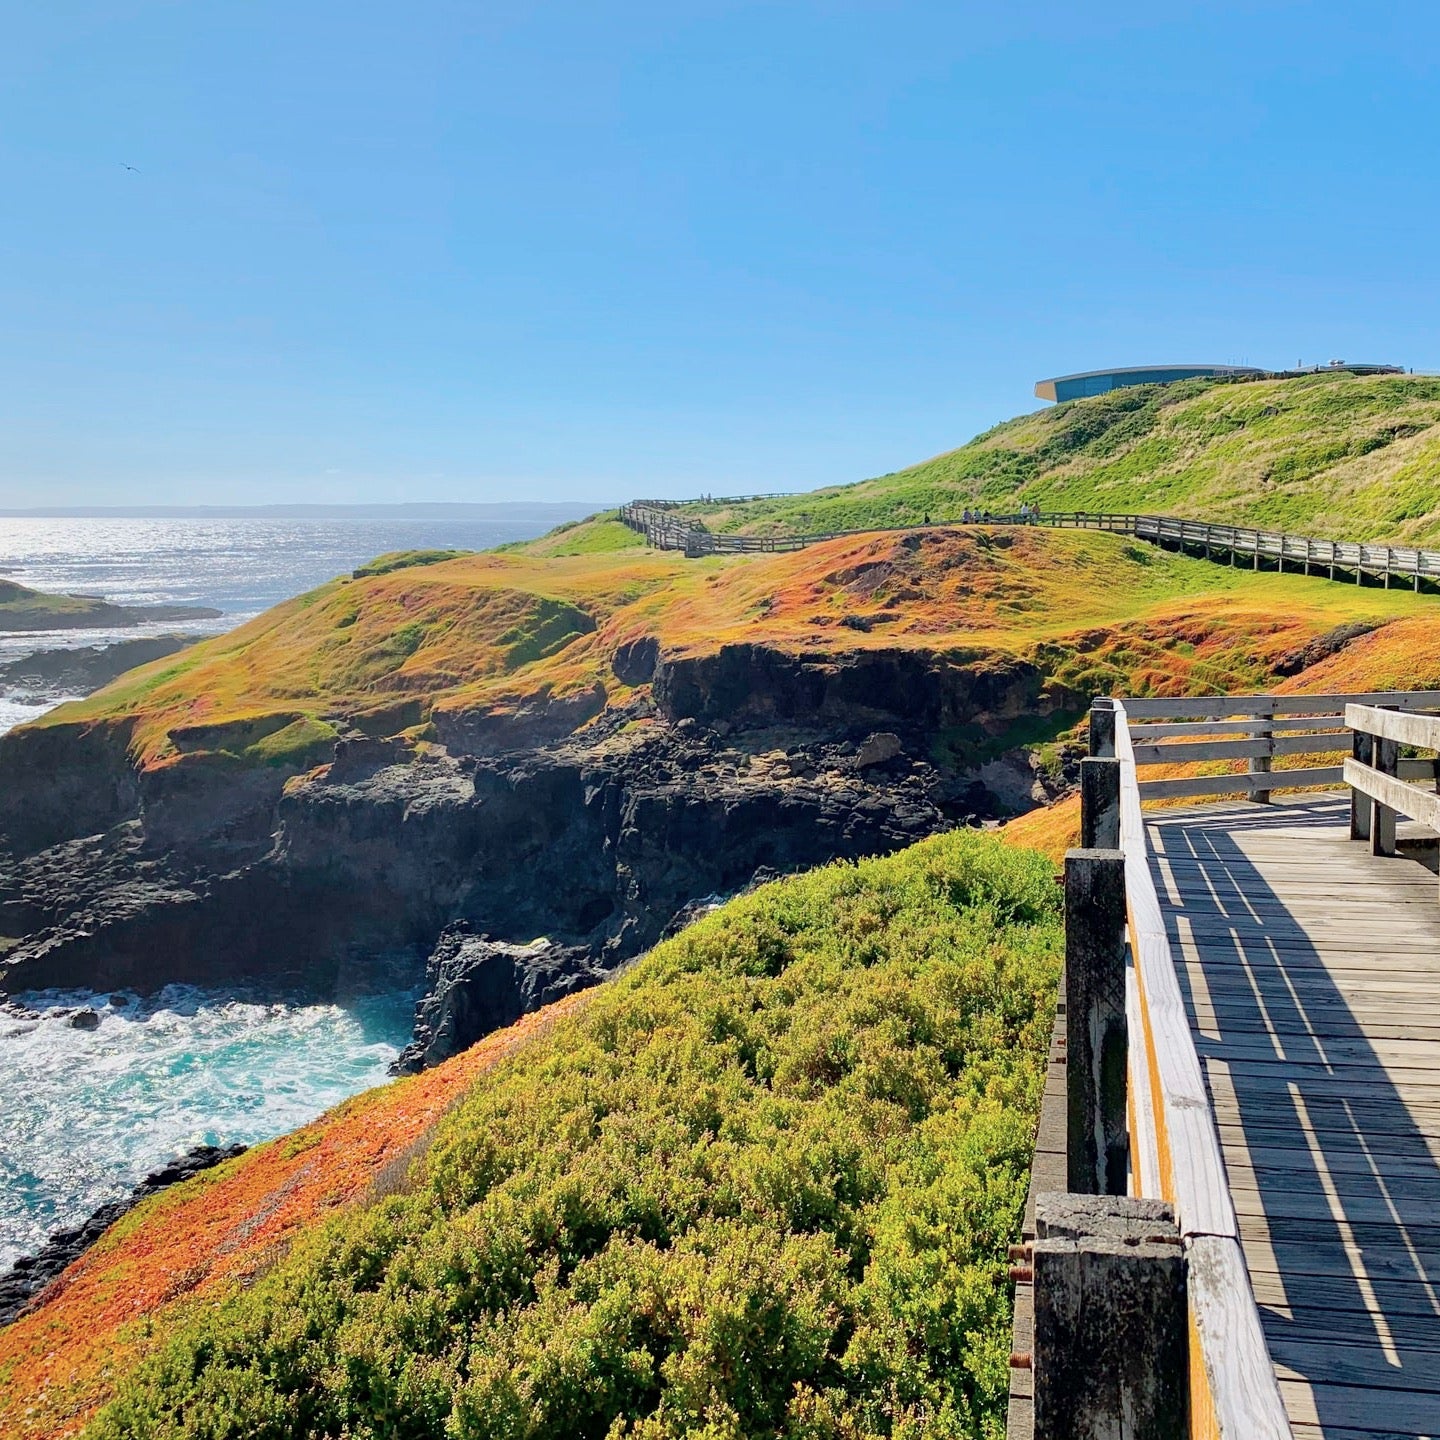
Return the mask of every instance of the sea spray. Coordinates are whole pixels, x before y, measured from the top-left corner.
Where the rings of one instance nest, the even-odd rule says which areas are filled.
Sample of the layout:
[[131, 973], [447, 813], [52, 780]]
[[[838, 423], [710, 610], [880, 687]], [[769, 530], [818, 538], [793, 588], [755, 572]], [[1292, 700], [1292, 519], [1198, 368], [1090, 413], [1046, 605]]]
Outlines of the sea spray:
[[0, 1268], [35, 1250], [58, 1228], [79, 1223], [101, 1205], [125, 1195], [145, 1174], [199, 1144], [257, 1143], [297, 1127], [350, 1095], [382, 1081], [409, 1029], [417, 994], [407, 991], [359, 999], [344, 1006], [174, 985], [151, 997], [54, 990], [18, 995], [0, 1018], [0, 1061], [4, 1075], [4, 1123], [0, 1127]]

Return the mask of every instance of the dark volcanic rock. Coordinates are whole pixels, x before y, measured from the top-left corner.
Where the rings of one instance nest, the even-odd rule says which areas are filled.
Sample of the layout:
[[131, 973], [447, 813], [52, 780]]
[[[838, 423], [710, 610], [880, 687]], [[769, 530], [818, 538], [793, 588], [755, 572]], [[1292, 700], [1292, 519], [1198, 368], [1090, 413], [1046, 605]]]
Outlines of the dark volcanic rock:
[[1356, 640], [1375, 631], [1388, 622], [1382, 621], [1351, 621], [1338, 626], [1282, 657], [1273, 667], [1278, 675], [1290, 677], [1340, 652]]
[[639, 685], [649, 683], [653, 677], [659, 658], [659, 641], [654, 637], [643, 637], [617, 647], [612, 663], [612, 669], [617, 678], [627, 685]]
[[563, 946], [542, 938], [525, 945], [497, 941], [474, 933], [464, 922], [448, 928], [441, 936], [426, 968], [426, 995], [417, 1008], [414, 1039], [392, 1066], [392, 1074], [412, 1074], [466, 1049], [486, 1035], [547, 1004], [604, 979], [609, 972], [593, 963], [586, 946]]
[[346, 767], [305, 777], [284, 790], [268, 823], [277, 829], [267, 853], [218, 873], [183, 848], [157, 855], [138, 826], [43, 851], [0, 873], [0, 933], [21, 937], [0, 964], [0, 991], [79, 985], [149, 991], [169, 982], [281, 981], [323, 993], [337, 990], [362, 956], [390, 956], [417, 977], [441, 930], [460, 919], [494, 940], [525, 944], [539, 934], [584, 947], [606, 971], [656, 942], [671, 917], [698, 896], [735, 893], [763, 868], [783, 874], [832, 860], [890, 852], [975, 813], [948, 800], [938, 772], [921, 762], [856, 770], [854, 744], [740, 750], [699, 726], [654, 724], [587, 745], [576, 742], [510, 756], [467, 758], [431, 754], [406, 764]]
[[455, 1046], [618, 967], [654, 944], [701, 897], [734, 895], [757, 877], [894, 851], [938, 831], [1028, 806], [1053, 781], [1024, 750], [975, 772], [939, 769], [931, 750], [940, 726], [998, 737], [1016, 716], [1052, 715], [1073, 700], [1027, 661], [903, 650], [795, 656], [753, 645], [727, 646], [712, 656], [670, 659], [641, 639], [615, 655], [628, 684], [652, 667], [651, 695], [605, 709], [604, 687], [485, 713], [435, 717], [445, 749], [351, 731], [336, 744], [333, 763], [297, 775], [198, 750], [136, 776], [127, 757], [125, 727], [56, 726], [15, 733], [0, 744], [0, 824], [14, 856], [0, 871], [0, 992], [72, 986], [152, 991], [172, 981], [214, 984], [247, 980], [340, 995], [366, 986], [367, 966], [385, 965], [387, 981], [418, 982], [427, 962], [445, 991], [423, 1016], [415, 1064], [437, 1043]]
[[8, 1324], [24, 1312], [33, 1298], [99, 1239], [106, 1230], [136, 1205], [153, 1194], [245, 1152], [246, 1146], [239, 1144], [223, 1147], [200, 1145], [172, 1163], [146, 1176], [128, 1197], [101, 1206], [80, 1226], [55, 1232], [37, 1254], [17, 1260], [9, 1272], [0, 1277], [0, 1325]]
[[1057, 689], [1038, 666], [1021, 658], [988, 656], [984, 660], [923, 650], [891, 649], [847, 651], [835, 656], [787, 653], [763, 645], [731, 644], [705, 656], [660, 657], [653, 680], [654, 701], [662, 714], [674, 720], [690, 717], [707, 724], [798, 723], [834, 731], [888, 730], [926, 733], [983, 718], [993, 722], [1081, 707], [1082, 698]]
[[58, 725], [26, 726], [0, 736], [0, 831], [14, 851], [25, 854], [79, 837], [96, 835], [139, 815], [140, 781], [128, 755], [129, 727], [122, 725]]
[[514, 708], [435, 713], [434, 724], [440, 739], [455, 753], [473, 755], [495, 755], [547, 745], [567, 737], [604, 711], [607, 696], [603, 685], [597, 682], [593, 687], [564, 696], [541, 695]]
[[176, 634], [125, 640], [111, 645], [44, 650], [0, 666], [0, 691], [23, 690], [41, 693], [89, 694], [133, 668], [173, 654], [195, 643], [202, 637]]

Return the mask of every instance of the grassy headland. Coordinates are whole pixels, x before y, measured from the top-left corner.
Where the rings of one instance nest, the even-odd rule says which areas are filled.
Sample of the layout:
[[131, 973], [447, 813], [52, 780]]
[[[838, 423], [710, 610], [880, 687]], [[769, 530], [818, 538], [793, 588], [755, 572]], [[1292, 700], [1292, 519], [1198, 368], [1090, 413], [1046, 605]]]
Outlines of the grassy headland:
[[119, 606], [97, 597], [37, 591], [0, 577], [0, 632], [29, 632], [106, 627], [128, 627], [151, 621], [213, 618], [220, 613], [212, 609], [173, 605], [146, 607]]
[[[183, 655], [134, 671], [97, 695], [47, 714], [41, 726], [120, 726], [141, 765], [165, 765], [212, 753], [254, 764], [318, 764], [341, 729], [420, 735], [438, 713], [503, 712], [543, 698], [600, 690], [611, 705], [630, 695], [611, 667], [620, 646], [650, 636], [671, 656], [712, 653], [727, 644], [750, 643], [817, 657], [891, 646], [940, 652], [963, 659], [1021, 657], [1073, 690], [1153, 692], [1250, 688], [1268, 683], [1316, 638], [1357, 619], [1371, 625], [1433, 612], [1433, 598], [1225, 568], [1103, 534], [998, 529], [867, 536], [822, 544], [795, 554], [687, 559], [628, 546], [612, 549], [614, 521], [572, 528], [525, 549], [371, 568], [375, 574], [337, 579]], [[582, 553], [555, 553], [566, 536]]]
[[968, 504], [1006, 512], [1027, 498], [1047, 509], [1161, 513], [1306, 533], [1323, 538], [1440, 545], [1440, 377], [1332, 375], [1230, 384], [1201, 380], [1124, 389], [1038, 411], [1001, 424], [959, 448], [898, 472], [855, 484], [734, 507], [690, 506], [712, 529], [750, 533], [844, 530], [957, 518]]

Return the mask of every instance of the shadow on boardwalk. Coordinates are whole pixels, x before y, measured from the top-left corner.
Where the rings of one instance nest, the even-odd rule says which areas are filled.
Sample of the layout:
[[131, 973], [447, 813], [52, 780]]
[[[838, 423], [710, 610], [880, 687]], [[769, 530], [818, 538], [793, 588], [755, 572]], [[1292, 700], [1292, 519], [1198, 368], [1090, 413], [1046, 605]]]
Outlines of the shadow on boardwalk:
[[1350, 1440], [1381, 1435], [1440, 1435], [1440, 1035], [1440, 912], [1434, 875], [1410, 859], [1379, 860], [1348, 840], [1348, 808], [1343, 802], [1311, 801], [1148, 816], [1162, 896], [1199, 1051], [1207, 1073], [1266, 1336], [1298, 1435]]

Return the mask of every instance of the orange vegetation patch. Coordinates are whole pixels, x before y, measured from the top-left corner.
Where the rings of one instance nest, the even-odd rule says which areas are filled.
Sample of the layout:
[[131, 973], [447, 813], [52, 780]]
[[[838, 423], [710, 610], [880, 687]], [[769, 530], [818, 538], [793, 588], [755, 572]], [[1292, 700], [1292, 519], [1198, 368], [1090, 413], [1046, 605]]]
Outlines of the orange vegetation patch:
[[688, 559], [641, 549], [551, 557], [519, 551], [473, 555], [320, 586], [225, 635], [131, 673], [96, 695], [43, 717], [42, 726], [112, 724], [122, 727], [135, 757], [147, 766], [192, 765], [213, 754], [226, 762], [308, 769], [329, 754], [337, 730], [419, 734], [434, 715], [509, 711], [538, 699], [589, 693], [612, 705], [630, 693], [612, 664], [621, 646], [649, 637], [670, 657], [710, 653], [727, 644], [750, 643], [821, 657], [888, 647], [1030, 657], [1077, 690], [1235, 689], [1269, 682], [1274, 660], [1355, 618], [1376, 622], [1434, 609], [1434, 599], [1231, 569], [1098, 533], [969, 527], [846, 537], [793, 553]]
[[1275, 688], [1281, 693], [1355, 693], [1370, 690], [1440, 690], [1440, 613], [1398, 620], [1350, 643], [1338, 653], [1308, 668], [1302, 675]]
[[1080, 844], [1080, 808], [1078, 792], [1048, 806], [1037, 809], [1008, 822], [998, 830], [1000, 837], [1008, 843], [1038, 851], [1058, 865], [1063, 863], [1065, 851]]
[[307, 1126], [137, 1206], [47, 1289], [39, 1307], [0, 1331], [0, 1434], [11, 1440], [39, 1440], [74, 1435], [110, 1396], [113, 1379], [159, 1342], [182, 1310], [213, 1302], [266, 1269], [302, 1230], [346, 1204], [361, 1203], [399, 1185], [439, 1119], [481, 1075], [588, 1000], [586, 992], [563, 1000], [495, 1034], [436, 1069], [356, 1096]]

